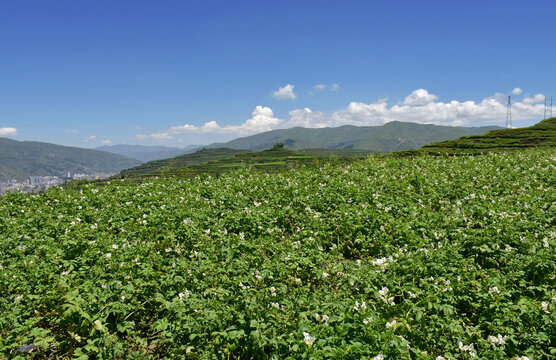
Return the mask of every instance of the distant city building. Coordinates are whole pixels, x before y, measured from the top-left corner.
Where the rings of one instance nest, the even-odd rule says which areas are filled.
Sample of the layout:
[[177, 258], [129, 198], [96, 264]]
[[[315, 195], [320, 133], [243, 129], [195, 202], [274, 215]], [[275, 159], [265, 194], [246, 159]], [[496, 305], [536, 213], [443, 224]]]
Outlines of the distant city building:
[[82, 180], [86, 179], [91, 180], [95, 180], [107, 178], [115, 174], [97, 173], [90, 174], [78, 173], [72, 175], [68, 171], [67, 177], [51, 176], [31, 176], [22, 181], [14, 179], [11, 179], [0, 181], [0, 197], [8, 193], [17, 191], [22, 192], [34, 193], [46, 190], [51, 187], [60, 185], [68, 181], [75, 180]]

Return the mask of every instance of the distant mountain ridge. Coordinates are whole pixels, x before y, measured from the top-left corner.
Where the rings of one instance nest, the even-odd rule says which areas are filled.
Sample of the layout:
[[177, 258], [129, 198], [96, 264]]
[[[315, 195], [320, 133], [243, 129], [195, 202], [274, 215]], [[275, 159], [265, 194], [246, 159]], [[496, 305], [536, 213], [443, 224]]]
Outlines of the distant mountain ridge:
[[121, 155], [138, 160], [142, 162], [147, 162], [155, 160], [170, 158], [188, 153], [202, 147], [202, 145], [189, 145], [183, 148], [160, 146], [129, 145], [125, 144], [119, 144], [117, 145], [103, 146], [95, 148], [95, 150], [99, 150]]
[[415, 149], [433, 142], [456, 139], [463, 136], [480, 135], [490, 130], [501, 129], [497, 126], [467, 127], [457, 127], [393, 121], [380, 126], [367, 126], [363, 127], [348, 125], [332, 128], [308, 128], [298, 127], [275, 130], [235, 139], [225, 143], [215, 143], [205, 147], [210, 148], [219, 148], [223, 147], [234, 149], [259, 150], [267, 149], [280, 142], [289, 148], [297, 150], [312, 148], [361, 149], [379, 152], [388, 152]]
[[140, 161], [112, 153], [90, 149], [79, 148], [34, 141], [21, 141], [5, 138], [0, 138], [0, 179], [23, 179], [29, 176], [65, 176], [68, 172], [89, 174], [96, 173], [117, 173], [123, 169], [139, 165]]

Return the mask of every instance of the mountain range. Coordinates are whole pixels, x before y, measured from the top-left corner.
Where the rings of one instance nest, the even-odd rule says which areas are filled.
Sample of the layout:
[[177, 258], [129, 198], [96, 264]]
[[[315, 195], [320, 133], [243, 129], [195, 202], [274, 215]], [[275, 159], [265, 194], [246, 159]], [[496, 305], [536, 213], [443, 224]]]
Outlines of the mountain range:
[[270, 148], [275, 144], [281, 142], [285, 147], [297, 150], [310, 148], [357, 149], [371, 150], [377, 152], [387, 152], [414, 149], [433, 142], [456, 139], [463, 136], [480, 135], [490, 130], [502, 128], [497, 126], [469, 127], [456, 127], [393, 121], [380, 126], [367, 126], [363, 127], [348, 125], [332, 128], [306, 128], [298, 127], [268, 131], [263, 133], [235, 139], [225, 143], [215, 143], [205, 147], [210, 148], [225, 148], [251, 150], [262, 150]]
[[183, 148], [160, 146], [129, 145], [126, 144], [117, 144], [119, 145], [103, 146], [95, 148], [95, 150], [106, 151], [112, 153], [121, 155], [138, 160], [142, 162], [147, 162], [160, 159], [170, 158], [191, 152], [202, 146], [203, 145], [189, 145]]
[[139, 165], [140, 161], [112, 153], [90, 149], [79, 148], [32, 141], [19, 141], [6, 138], [0, 138], [0, 179], [23, 179], [29, 176], [66, 176], [68, 172], [89, 174], [96, 173], [117, 173], [123, 169]]
[[[122, 170], [155, 160], [172, 158], [204, 148], [223, 148], [254, 151], [272, 148], [276, 143], [281, 143], [287, 148], [298, 150], [306, 149], [365, 150], [376, 152], [387, 152], [414, 149], [433, 142], [444, 141], [472, 135], [480, 135], [490, 130], [502, 128], [496, 126], [474, 127], [457, 127], [430, 125], [393, 121], [380, 126], [361, 127], [348, 125], [335, 128], [295, 128], [274, 130], [246, 137], [238, 138], [226, 143], [216, 143], [205, 146], [193, 145], [183, 148], [159, 146], [125, 145], [104, 146], [94, 149], [87, 149], [30, 141], [18, 141], [0, 137], [0, 179], [20, 179], [35, 175], [65, 175], [69, 172], [74, 173], [116, 173]], [[177, 164], [155, 163], [145, 167], [174, 166]], [[179, 162], [192, 160], [188, 158], [175, 160]]]

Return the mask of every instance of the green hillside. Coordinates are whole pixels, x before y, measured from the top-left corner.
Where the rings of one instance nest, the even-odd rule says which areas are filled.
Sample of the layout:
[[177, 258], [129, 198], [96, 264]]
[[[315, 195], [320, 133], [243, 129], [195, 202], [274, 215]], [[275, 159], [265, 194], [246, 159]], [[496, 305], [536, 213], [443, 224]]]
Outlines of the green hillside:
[[511, 150], [538, 147], [556, 147], [556, 118], [550, 118], [544, 120], [533, 126], [524, 128], [492, 130], [483, 135], [477, 136], [467, 136], [454, 140], [438, 142], [424, 146], [420, 151], [430, 153], [472, 153], [499, 150]]
[[166, 159], [156, 160], [145, 163], [132, 168], [126, 169], [121, 172], [121, 176], [134, 176], [151, 174], [155, 174], [163, 172], [167, 172], [173, 169], [185, 168], [190, 166], [209, 162], [233, 156], [240, 153], [247, 152], [247, 150], [240, 150], [225, 148], [216, 148], [214, 149], [203, 149], [195, 152]]
[[495, 126], [483, 127], [456, 127], [420, 124], [405, 122], [393, 121], [380, 126], [373, 126], [361, 127], [348, 125], [334, 128], [320, 128], [316, 129], [296, 127], [287, 129], [275, 130], [233, 140], [223, 144], [213, 144], [207, 147], [224, 147], [236, 149], [262, 150], [272, 147], [275, 143], [282, 142], [286, 147], [297, 150], [310, 148], [361, 149], [370, 150], [376, 152], [387, 152], [405, 150], [418, 148], [426, 144], [437, 141], [456, 139], [462, 136], [483, 134], [489, 130], [501, 128]]
[[228, 148], [206, 149], [169, 159], [153, 161], [121, 172], [122, 177], [170, 175], [187, 175], [210, 174], [214, 175], [240, 169], [251, 168], [273, 172], [302, 165], [315, 164], [319, 162], [351, 162], [356, 159], [366, 157], [370, 152], [366, 150], [332, 149], [308, 149], [299, 151], [278, 147], [261, 151], [254, 151], [227, 149]]
[[111, 153], [89, 149], [70, 147], [41, 142], [27, 141], [18, 141], [0, 137], [0, 179], [23, 179], [29, 176], [62, 176], [68, 173], [116, 173], [126, 168], [138, 165], [140, 161]]

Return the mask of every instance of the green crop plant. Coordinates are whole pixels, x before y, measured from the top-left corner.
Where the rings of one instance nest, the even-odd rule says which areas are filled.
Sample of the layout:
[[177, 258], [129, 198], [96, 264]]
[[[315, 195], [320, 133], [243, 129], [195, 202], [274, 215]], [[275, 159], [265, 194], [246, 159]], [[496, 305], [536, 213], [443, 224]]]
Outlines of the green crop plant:
[[375, 156], [348, 164], [324, 162], [318, 166], [302, 166], [270, 173], [250, 170], [183, 178], [156, 178], [77, 184], [69, 188], [54, 188], [39, 194], [10, 194], [0, 199], [0, 358], [29, 358], [18, 348], [33, 343], [38, 358], [120, 359], [171, 358], [210, 359], [468, 359], [554, 359], [556, 351], [556, 149], [540, 149], [468, 157], [403, 157]]

